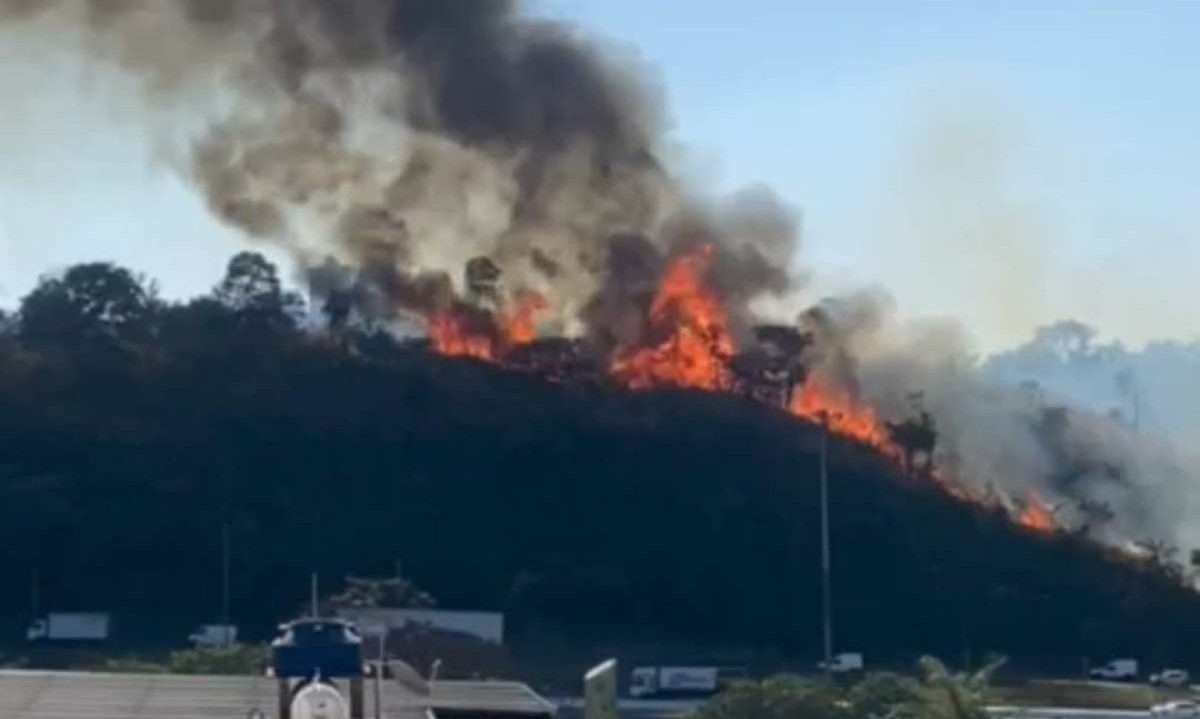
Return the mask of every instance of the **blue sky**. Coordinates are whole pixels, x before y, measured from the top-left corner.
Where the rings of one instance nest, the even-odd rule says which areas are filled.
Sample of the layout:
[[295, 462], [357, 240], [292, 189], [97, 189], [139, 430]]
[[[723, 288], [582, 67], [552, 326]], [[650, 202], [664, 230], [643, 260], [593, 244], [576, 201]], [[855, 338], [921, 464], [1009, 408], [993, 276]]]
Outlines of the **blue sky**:
[[[1199, 261], [1200, 99], [1197, 95], [1199, 4], [1180, 0], [1007, 0], [1002, 3], [864, 0], [821, 4], [786, 0], [688, 0], [533, 0], [527, 4], [636, 53], [665, 91], [681, 167], [700, 182], [726, 187], [764, 181], [804, 214], [803, 264], [815, 277], [810, 296], [874, 283], [890, 290], [903, 316], [947, 315], [963, 320], [984, 348], [1016, 342], [1034, 326], [1069, 315], [1097, 324], [1110, 336], [1137, 342], [1153, 337], [1200, 335], [1200, 302], [1190, 288]], [[114, 259], [158, 277], [168, 295], [189, 295], [210, 285], [240, 238], [209, 220], [200, 202], [147, 148], [142, 120], [111, 99], [131, 88], [67, 62], [56, 70], [20, 61], [44, 51], [8, 41], [0, 45], [0, 93], [12, 99], [0, 112], [0, 304], [11, 305], [39, 273], [81, 259]]]
[[[877, 281], [891, 290], [904, 314], [961, 316], [987, 346], [1014, 341], [1035, 325], [1069, 313], [1100, 325], [1108, 334], [1137, 342], [1156, 335], [1195, 336], [1200, 330], [1190, 278], [1200, 259], [1200, 168], [1200, 97], [1194, 89], [1200, 60], [1193, 29], [1200, 26], [1200, 3], [1105, 0], [1007, 0], [1003, 3], [864, 0], [822, 4], [781, 0], [662, 2], [542, 0], [548, 11], [628, 42], [657, 70], [667, 90], [678, 136], [704, 154], [728, 185], [764, 180], [804, 211], [806, 259], [819, 278], [817, 290]], [[980, 231], [973, 219], [999, 226]]]

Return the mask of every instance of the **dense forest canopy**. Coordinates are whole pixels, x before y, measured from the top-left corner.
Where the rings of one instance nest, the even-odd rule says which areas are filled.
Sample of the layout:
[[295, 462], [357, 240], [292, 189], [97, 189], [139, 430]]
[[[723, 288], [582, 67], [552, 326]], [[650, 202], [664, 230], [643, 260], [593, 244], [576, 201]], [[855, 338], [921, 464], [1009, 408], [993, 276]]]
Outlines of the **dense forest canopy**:
[[[563, 382], [470, 359], [437, 356], [418, 340], [401, 340], [371, 328], [311, 329], [301, 300], [283, 288], [276, 269], [258, 254], [237, 255], [211, 294], [183, 303], [164, 302], [146, 279], [110, 264], [81, 264], [42, 281], [6, 322], [0, 359], [0, 550], [10, 576], [0, 601], [13, 635], [29, 613], [28, 575], [37, 570], [42, 608], [114, 611], [129, 632], [179, 628], [218, 616], [221, 526], [231, 530], [234, 618], [260, 631], [295, 610], [311, 570], [328, 577], [389, 573], [397, 563], [446, 607], [504, 609], [516, 636], [550, 625], [564, 631], [754, 644], [814, 655], [820, 642], [816, 471], [820, 433], [814, 424], [742, 396], [682, 390], [629, 391], [597, 376]], [[837, 642], [882, 657], [993, 651], [1076, 664], [1079, 656], [1136, 653], [1163, 661], [1187, 659], [1200, 636], [1200, 600], [1182, 584], [1168, 546], [1144, 562], [1091, 542], [1085, 529], [1047, 533], [1016, 525], [1007, 511], [967, 502], [861, 444], [833, 438], [830, 458]]]

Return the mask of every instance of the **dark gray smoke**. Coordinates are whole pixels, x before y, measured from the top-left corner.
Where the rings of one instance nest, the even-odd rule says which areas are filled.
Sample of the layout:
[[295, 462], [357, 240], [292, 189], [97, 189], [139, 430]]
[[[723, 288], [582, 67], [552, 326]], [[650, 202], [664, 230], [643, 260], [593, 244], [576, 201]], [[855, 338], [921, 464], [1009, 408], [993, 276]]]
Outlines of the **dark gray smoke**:
[[0, 17], [81, 29], [90, 50], [145, 79], [147, 102], [171, 121], [172, 101], [200, 94], [221, 98], [193, 142], [189, 171], [215, 214], [248, 234], [288, 249], [302, 269], [321, 267], [330, 259], [352, 266], [377, 288], [355, 295], [391, 298], [390, 308], [368, 301], [369, 310], [424, 314], [462, 294], [462, 266], [470, 257], [489, 256], [501, 270], [502, 294], [531, 289], [547, 296], [552, 322], [564, 332], [597, 336], [627, 336], [631, 297], [614, 297], [627, 283], [611, 273], [628, 238], [635, 235], [659, 260], [681, 245], [708, 242], [717, 248], [712, 280], [738, 317], [758, 294], [788, 292], [796, 228], [787, 209], [762, 190], [717, 203], [698, 202], [679, 187], [659, 158], [666, 124], [658, 91], [631, 54], [590, 41], [568, 26], [528, 17], [507, 0], [0, 0]]

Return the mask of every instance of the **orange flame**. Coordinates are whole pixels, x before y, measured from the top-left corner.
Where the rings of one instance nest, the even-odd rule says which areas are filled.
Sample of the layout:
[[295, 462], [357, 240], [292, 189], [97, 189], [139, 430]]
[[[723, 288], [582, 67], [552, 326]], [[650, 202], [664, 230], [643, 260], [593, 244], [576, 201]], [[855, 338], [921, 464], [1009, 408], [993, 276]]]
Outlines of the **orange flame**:
[[[728, 317], [719, 299], [704, 280], [713, 259], [713, 246], [703, 245], [673, 258], [667, 265], [648, 311], [646, 343], [620, 347], [612, 355], [609, 369], [614, 379], [633, 389], [667, 386], [729, 392], [734, 386], [729, 364], [735, 353]], [[537, 292], [522, 289], [494, 314], [459, 307], [432, 313], [427, 319], [430, 344], [436, 352], [447, 355], [465, 356], [491, 362], [501, 361], [509, 350], [537, 339], [536, 317], [549, 307], [546, 298]], [[794, 389], [787, 410], [793, 415], [827, 427], [829, 431], [871, 448], [893, 461], [901, 462], [905, 455], [873, 408], [856, 399], [847, 389], [813, 375]], [[1030, 490], [1018, 510], [1009, 510], [1015, 523], [1038, 533], [1055, 533], [1059, 526], [1052, 509]], [[959, 480], [952, 468], [929, 467], [927, 476], [947, 492], [965, 502], [986, 506], [999, 506], [994, 496]], [[1002, 506], [1013, 507], [1006, 494]]]
[[1022, 510], [1017, 516], [1017, 521], [1020, 525], [1038, 532], [1046, 533], [1053, 532], [1057, 527], [1051, 508], [1043, 502], [1037, 494], [1031, 490], [1027, 493]]
[[883, 451], [890, 455], [895, 455], [895, 449], [886, 427], [871, 408], [858, 403], [845, 390], [824, 388], [818, 381], [811, 378], [793, 393], [789, 408], [792, 414], [827, 426], [830, 431]]
[[649, 311], [649, 326], [652, 334], [666, 337], [655, 345], [620, 348], [614, 354], [611, 365], [612, 375], [631, 388], [642, 389], [655, 386], [672, 386], [717, 390], [729, 387], [727, 361], [735, 353], [726, 314], [718, 299], [704, 283], [704, 276], [710, 266], [712, 255], [712, 245], [704, 245], [695, 250], [678, 256], [668, 263]]
[[507, 347], [531, 343], [537, 336], [536, 320], [539, 314], [548, 308], [548, 304], [544, 296], [532, 290], [521, 290], [514, 296], [514, 306], [502, 312], [499, 319], [501, 336]]
[[430, 343], [436, 353], [451, 356], [464, 356], [489, 361], [495, 361], [495, 349], [491, 338], [471, 331], [466, 325], [465, 317], [451, 310], [443, 310], [434, 313], [427, 318], [427, 330]]
[[452, 308], [438, 311], [431, 314], [426, 321], [429, 340], [434, 352], [450, 356], [465, 356], [487, 361], [495, 362], [513, 347], [533, 341], [537, 337], [536, 320], [538, 315], [548, 307], [546, 299], [540, 294], [531, 290], [522, 290], [516, 293], [511, 307], [505, 307], [497, 315], [494, 321], [490, 318], [483, 322], [469, 323], [468, 311]]

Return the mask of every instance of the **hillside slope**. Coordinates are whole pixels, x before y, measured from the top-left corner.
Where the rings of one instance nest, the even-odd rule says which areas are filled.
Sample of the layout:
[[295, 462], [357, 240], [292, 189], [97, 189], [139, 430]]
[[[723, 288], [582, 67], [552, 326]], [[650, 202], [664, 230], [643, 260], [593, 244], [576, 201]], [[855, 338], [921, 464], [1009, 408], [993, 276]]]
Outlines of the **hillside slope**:
[[[126, 626], [179, 626], [213, 617], [219, 609], [220, 526], [227, 518], [232, 528], [234, 609], [239, 620], [264, 626], [295, 609], [313, 569], [327, 577], [388, 572], [401, 560], [405, 572], [449, 606], [504, 608], [514, 629], [548, 621], [579, 631], [612, 628], [701, 641], [739, 641], [813, 652], [819, 644], [817, 428], [737, 397], [696, 392], [630, 392], [602, 383], [558, 384], [470, 360], [447, 359], [380, 340], [359, 352], [292, 333], [234, 332], [184, 340], [165, 332], [154, 345], [28, 348], [10, 339], [0, 367], [0, 551], [9, 573], [0, 608], [14, 623], [28, 613], [28, 572], [38, 567], [44, 608], [105, 608], [127, 616]], [[1157, 571], [1122, 560], [1073, 536], [1043, 536], [1013, 525], [1004, 513], [963, 504], [923, 479], [907, 477], [864, 448], [835, 439], [831, 444], [834, 595], [839, 642], [882, 657], [920, 650], [959, 656], [965, 648], [1047, 658], [1132, 652], [1164, 660], [1185, 658], [1200, 636], [1200, 600]]]

